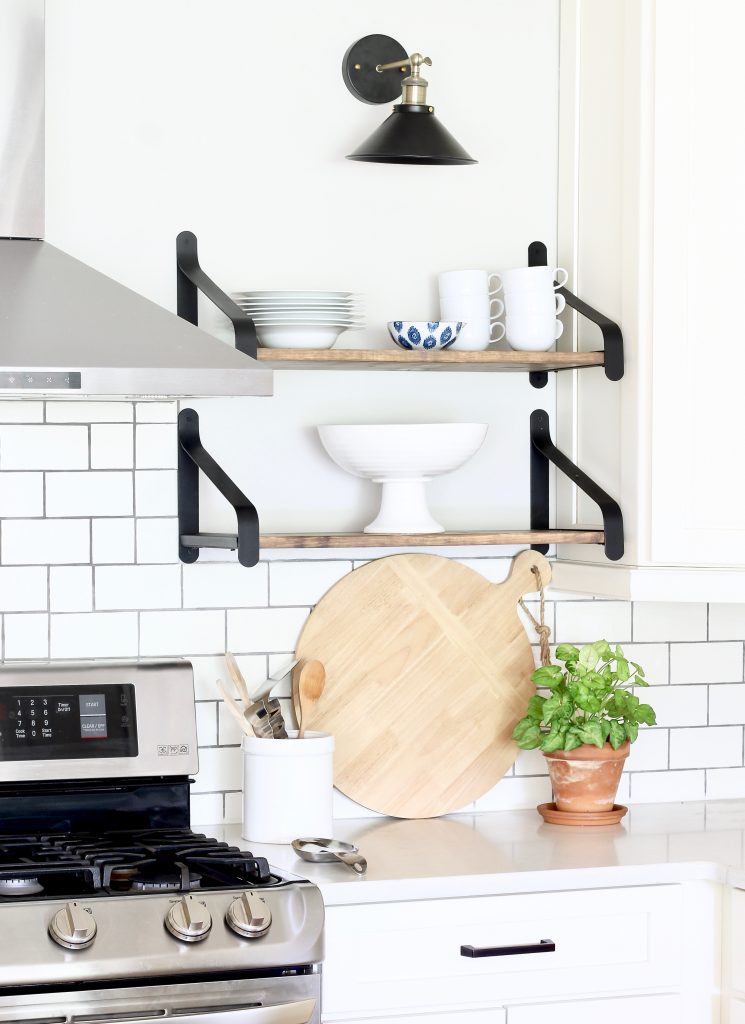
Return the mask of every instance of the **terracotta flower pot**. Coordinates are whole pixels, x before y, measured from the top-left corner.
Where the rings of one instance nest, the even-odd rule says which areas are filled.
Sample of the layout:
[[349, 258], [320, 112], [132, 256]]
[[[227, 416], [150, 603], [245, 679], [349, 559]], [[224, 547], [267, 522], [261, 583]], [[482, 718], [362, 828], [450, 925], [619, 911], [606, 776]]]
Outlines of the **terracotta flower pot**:
[[561, 750], [544, 754], [547, 761], [556, 805], [560, 811], [582, 812], [604, 812], [613, 808], [624, 764], [630, 750], [630, 743], [626, 742], [618, 750], [614, 750], [608, 742], [601, 748], [586, 744], [569, 751]]

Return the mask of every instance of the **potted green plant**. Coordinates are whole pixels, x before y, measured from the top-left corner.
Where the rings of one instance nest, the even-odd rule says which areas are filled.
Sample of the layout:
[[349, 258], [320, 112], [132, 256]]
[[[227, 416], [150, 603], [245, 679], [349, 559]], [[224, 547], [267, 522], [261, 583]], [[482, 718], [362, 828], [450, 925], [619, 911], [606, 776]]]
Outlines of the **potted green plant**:
[[578, 813], [612, 811], [624, 763], [632, 743], [638, 738], [639, 725], [656, 725], [655, 712], [649, 704], [641, 702], [632, 689], [649, 686], [641, 666], [626, 659], [620, 646], [612, 648], [605, 639], [580, 647], [569, 644], [558, 645], [555, 654], [557, 664], [544, 665], [533, 672], [532, 679], [537, 688], [550, 691], [547, 696], [536, 694], [530, 698], [526, 715], [515, 726], [512, 737], [522, 749], [540, 749], [547, 759], [557, 810]]

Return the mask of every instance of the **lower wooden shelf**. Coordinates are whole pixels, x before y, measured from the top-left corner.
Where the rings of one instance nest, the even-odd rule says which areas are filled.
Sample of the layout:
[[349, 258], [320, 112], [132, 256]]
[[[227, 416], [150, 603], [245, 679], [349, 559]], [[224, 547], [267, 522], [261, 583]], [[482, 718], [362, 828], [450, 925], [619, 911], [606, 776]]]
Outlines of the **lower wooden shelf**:
[[480, 351], [465, 351], [435, 350], [431, 352], [413, 351], [392, 348], [382, 349], [333, 349], [321, 350], [299, 349], [258, 349], [258, 360], [274, 369], [318, 369], [417, 370], [542, 372], [604, 365], [605, 352], [529, 352], [492, 350]]
[[[265, 534], [260, 535], [260, 549], [330, 548], [427, 547], [552, 544], [561, 543], [590, 544], [603, 544], [605, 540], [604, 530], [571, 530], [549, 529], [544, 530], [466, 531], [429, 534], [376, 534], [359, 532], [355, 533]], [[193, 535], [182, 535], [181, 544], [187, 548], [214, 548], [235, 549], [237, 545], [237, 535], [200, 533]]]

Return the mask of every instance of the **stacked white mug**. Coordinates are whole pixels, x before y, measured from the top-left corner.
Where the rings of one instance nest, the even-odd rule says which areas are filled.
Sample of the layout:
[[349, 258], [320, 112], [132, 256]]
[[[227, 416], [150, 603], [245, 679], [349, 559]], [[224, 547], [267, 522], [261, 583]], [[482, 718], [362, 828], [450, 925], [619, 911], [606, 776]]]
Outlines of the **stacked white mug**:
[[463, 326], [456, 340], [449, 348], [453, 350], [485, 350], [492, 341], [501, 340], [505, 334], [505, 326], [496, 320], [504, 310], [504, 303], [495, 296], [502, 284], [492, 289], [492, 280], [498, 277], [483, 270], [446, 271], [439, 275], [440, 317], [446, 321], [463, 321]]
[[504, 289], [504, 303], [506, 308], [505, 327], [506, 340], [515, 351], [548, 351], [562, 334], [563, 324], [556, 318], [566, 307], [565, 297], [556, 294], [556, 289], [567, 283], [568, 275], [565, 269], [541, 266], [517, 268], [502, 271], [497, 275]]

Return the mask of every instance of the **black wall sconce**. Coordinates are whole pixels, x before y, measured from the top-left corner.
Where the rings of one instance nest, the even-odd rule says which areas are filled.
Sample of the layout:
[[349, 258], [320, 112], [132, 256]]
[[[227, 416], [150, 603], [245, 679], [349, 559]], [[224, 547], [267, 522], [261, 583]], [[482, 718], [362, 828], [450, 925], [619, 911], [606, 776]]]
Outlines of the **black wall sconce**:
[[422, 65], [432, 65], [431, 59], [418, 53], [409, 55], [400, 43], [388, 36], [373, 34], [362, 38], [350, 46], [344, 57], [342, 71], [345, 83], [352, 94], [362, 102], [380, 104], [391, 102], [401, 94], [401, 102], [393, 106], [393, 113], [347, 159], [359, 161], [391, 163], [456, 165], [477, 163], [440, 122], [427, 101], [427, 82], [421, 75]]

